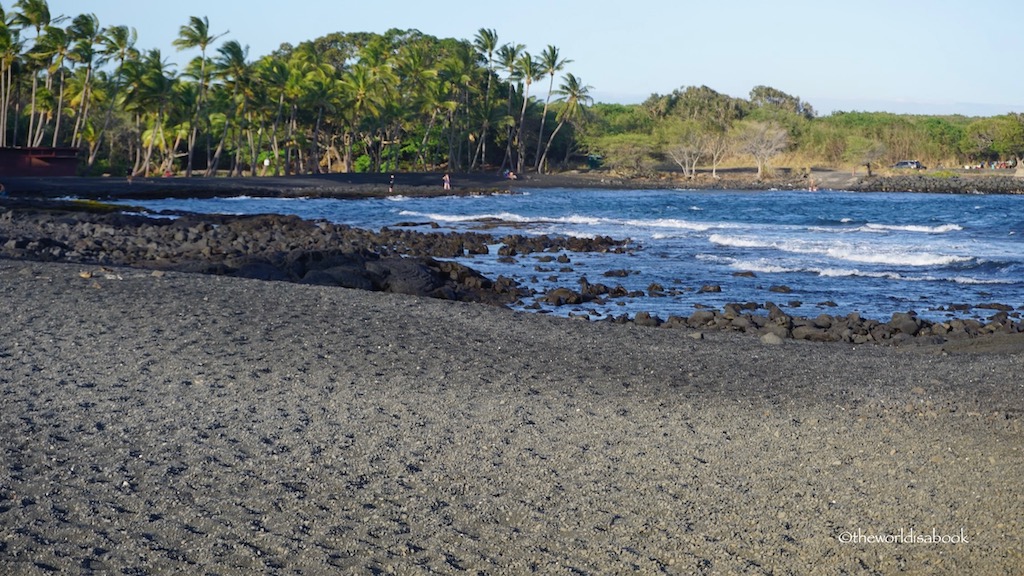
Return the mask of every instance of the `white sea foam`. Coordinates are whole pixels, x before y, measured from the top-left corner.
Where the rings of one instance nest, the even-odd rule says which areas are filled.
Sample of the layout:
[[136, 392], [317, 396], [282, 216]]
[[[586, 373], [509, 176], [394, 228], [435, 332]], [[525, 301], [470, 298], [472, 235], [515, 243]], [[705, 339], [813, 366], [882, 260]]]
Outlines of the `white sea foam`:
[[1012, 281], [1008, 281], [993, 279], [980, 279], [962, 276], [958, 276], [947, 279], [958, 284], [973, 285], [1009, 284], [1013, 283]]
[[935, 226], [917, 225], [892, 225], [868, 223], [858, 230], [873, 232], [909, 232], [931, 234], [940, 234], [964, 230], [962, 226], [952, 223]]
[[704, 223], [692, 222], [687, 220], [675, 219], [654, 219], [648, 220], [634, 219], [620, 221], [623, 225], [642, 228], [664, 228], [688, 230], [699, 231], [707, 231], [714, 226]]
[[865, 271], [855, 268], [850, 269], [840, 268], [825, 268], [821, 269], [811, 270], [820, 276], [832, 278], [851, 277], [885, 278], [889, 279], [900, 280], [904, 279], [900, 274], [891, 272], [873, 272]]
[[466, 214], [450, 214], [423, 212], [405, 210], [398, 213], [403, 216], [409, 216], [443, 222], [466, 222], [499, 221], [515, 223], [523, 223], [585, 225], [597, 225], [605, 221], [599, 218], [577, 215], [551, 218], [542, 216], [532, 217], [509, 212]]
[[711, 234], [708, 239], [711, 242], [716, 245], [744, 248], [779, 248], [777, 243], [748, 237], [724, 235], [722, 234]]
[[884, 252], [880, 251], [874, 252], [859, 246], [851, 247], [831, 247], [824, 253], [831, 257], [840, 260], [870, 264], [921, 267], [947, 266], [952, 264], [972, 261], [971, 257], [953, 255], [913, 252]]
[[713, 234], [708, 238], [714, 244], [738, 248], [756, 248], [773, 249], [788, 253], [821, 255], [837, 260], [867, 264], [921, 267], [942, 266], [973, 261], [972, 257], [948, 254], [921, 252], [914, 247], [896, 246], [869, 246], [843, 243], [837, 244], [794, 239], [788, 240], [766, 240], [749, 237]]
[[765, 261], [749, 261], [737, 260], [730, 265], [730, 268], [746, 272], [763, 273], [791, 273], [800, 272], [800, 269], [782, 266]]

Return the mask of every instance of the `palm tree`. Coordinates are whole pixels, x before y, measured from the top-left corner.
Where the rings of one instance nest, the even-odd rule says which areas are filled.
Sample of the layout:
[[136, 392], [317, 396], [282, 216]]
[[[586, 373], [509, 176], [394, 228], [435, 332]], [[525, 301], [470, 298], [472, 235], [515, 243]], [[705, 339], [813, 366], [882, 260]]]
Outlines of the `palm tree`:
[[539, 63], [541, 70], [549, 75], [549, 87], [547, 96], [541, 119], [540, 129], [538, 135], [537, 151], [536, 155], [535, 170], [540, 171], [541, 161], [541, 146], [543, 139], [544, 127], [547, 114], [552, 95], [554, 77], [556, 73], [564, 69], [565, 65], [572, 62], [572, 60], [561, 58], [559, 52], [558, 48], [552, 45], [548, 45], [541, 55]]
[[320, 173], [320, 153], [321, 135], [325, 114], [335, 111], [343, 90], [335, 66], [328, 62], [323, 52], [315, 49], [313, 43], [307, 43], [300, 46], [294, 53], [293, 63], [302, 77], [299, 86], [299, 98], [294, 101], [296, 113], [300, 109], [314, 111], [313, 128], [310, 137], [305, 172]]
[[74, 18], [69, 30], [75, 45], [71, 52], [71, 59], [85, 66], [85, 70], [79, 98], [79, 107], [76, 113], [76, 121], [72, 138], [72, 147], [79, 147], [81, 139], [80, 132], [88, 117], [94, 68], [97, 53], [96, 47], [102, 32], [98, 18], [93, 14], [83, 14]]
[[321, 130], [325, 114], [336, 110], [335, 103], [338, 99], [340, 81], [334, 78], [333, 74], [327, 73], [323, 70], [318, 69], [307, 75], [307, 81], [308, 89], [306, 93], [305, 103], [316, 111], [314, 124], [308, 156], [308, 171], [315, 173], [320, 173], [321, 156], [320, 151]]
[[[13, 14], [12, 23], [23, 28], [33, 28], [35, 32], [35, 40], [38, 44], [43, 29], [50, 25], [51, 18], [49, 8], [46, 0], [18, 0], [14, 5], [19, 11]], [[38, 91], [38, 69], [30, 66], [29, 71], [32, 76], [32, 85], [29, 116], [29, 126], [27, 140], [28, 146], [34, 146], [36, 139], [36, 131], [40, 132], [39, 136], [41, 140], [41, 126], [36, 129], [36, 111]], [[28, 61], [34, 61], [38, 64], [44, 59], [37, 53]], [[42, 125], [42, 115], [40, 115], [39, 124]], [[42, 67], [46, 67], [47, 63], [43, 62]]]
[[526, 147], [524, 135], [525, 116], [529, 101], [529, 93], [532, 82], [542, 76], [542, 72], [537, 62], [529, 52], [524, 52], [516, 62], [516, 76], [523, 84], [523, 99], [518, 126], [516, 134], [516, 141], [518, 145], [517, 171], [522, 172], [525, 165]]
[[564, 98], [564, 104], [557, 115], [558, 123], [548, 140], [539, 163], [538, 171], [546, 165], [548, 153], [555, 138], [561, 128], [567, 123], [573, 123], [584, 117], [587, 106], [591, 104], [593, 100], [589, 93], [591, 86], [582, 84], [578, 78], [571, 74], [566, 74], [563, 78], [563, 82], [555, 93], [560, 99]]
[[271, 154], [273, 158], [274, 176], [278, 176], [280, 167], [278, 160], [279, 156], [279, 147], [278, 132], [282, 119], [287, 91], [286, 87], [291, 73], [287, 62], [278, 56], [268, 56], [257, 62], [255, 66], [256, 83], [264, 89], [266, 100], [266, 114], [273, 117], [270, 133]]
[[[498, 51], [498, 58], [503, 68], [508, 75], [508, 105], [507, 114], [508, 118], [513, 118], [514, 85], [513, 81], [515, 77], [517, 63], [525, 47], [520, 44], [505, 44]], [[506, 150], [502, 165], [503, 170], [506, 166], [512, 166], [511, 149], [513, 142], [513, 135], [515, 127], [514, 120], [508, 120], [505, 122], [509, 125], [506, 136]]]
[[[55, 117], [55, 127], [52, 146], [56, 146], [58, 138], [62, 112], [65, 64], [70, 53], [70, 38], [64, 29], [53, 26], [47, 26], [41, 35], [37, 37], [35, 45], [29, 53], [29, 57], [47, 70], [46, 89], [51, 95], [50, 100], [56, 106]], [[39, 121], [35, 126], [35, 131], [30, 127], [28, 145], [33, 146], [38, 146], [42, 143], [44, 124], [44, 114], [40, 113]], [[55, 76], [59, 79], [59, 97], [52, 97]], [[33, 110], [37, 105], [32, 104]]]
[[225, 88], [230, 88], [231, 92], [227, 105], [226, 119], [218, 146], [213, 156], [212, 161], [206, 172], [206, 177], [215, 175], [229, 132], [232, 121], [235, 117], [240, 106], [244, 115], [244, 100], [240, 101], [239, 97], [244, 89], [244, 85], [250, 80], [251, 67], [246, 61], [248, 57], [248, 46], [243, 48], [236, 40], [228, 40], [218, 50], [219, 56], [214, 63], [217, 74], [223, 81]]
[[442, 61], [439, 73], [446, 86], [448, 104], [448, 141], [449, 145], [448, 160], [450, 169], [461, 167], [462, 158], [461, 149], [464, 135], [469, 131], [468, 125], [462, 123], [459, 113], [460, 109], [464, 110], [467, 105], [472, 84], [475, 65], [472, 52], [468, 46], [461, 44], [456, 46], [454, 51]]
[[63, 106], [65, 99], [65, 81], [67, 69], [65, 65], [70, 58], [71, 44], [71, 38], [65, 29], [51, 26], [46, 28], [45, 32], [35, 47], [46, 54], [50, 64], [48, 70], [48, 84], [52, 92], [54, 75], [58, 75], [56, 80], [59, 85], [56, 103], [55, 121], [51, 144], [54, 148], [58, 145], [61, 125], [63, 116]]
[[414, 162], [426, 170], [425, 150], [440, 108], [439, 104], [442, 100], [443, 88], [436, 59], [436, 45], [421, 38], [403, 46], [395, 60], [395, 74], [403, 90], [396, 92], [395, 113], [391, 116], [390, 139], [398, 139], [398, 135], [422, 131], [423, 136], [416, 145]]
[[492, 81], [494, 74], [494, 54], [497, 48], [498, 38], [496, 30], [481, 28], [474, 39], [474, 46], [481, 55], [486, 56], [487, 66], [487, 81], [484, 99], [483, 122], [480, 132], [477, 150], [471, 163], [470, 169], [476, 168], [478, 157], [482, 163], [486, 162], [486, 144], [488, 136], [491, 113], [490, 101]]
[[180, 26], [179, 35], [172, 43], [179, 51], [195, 48], [199, 48], [201, 52], [199, 59], [198, 71], [196, 78], [199, 84], [190, 123], [192, 127], [188, 137], [187, 154], [186, 177], [191, 177], [194, 159], [194, 152], [201, 120], [203, 125], [207, 124], [206, 119], [203, 117], [207, 86], [207, 75], [206, 70], [208, 62], [206, 55], [207, 48], [215, 41], [228, 32], [215, 35], [210, 34], [208, 17], [199, 18], [192, 16], [188, 25]]
[[129, 59], [138, 59], [139, 53], [135, 46], [137, 39], [137, 33], [134, 28], [129, 28], [125, 26], [115, 26], [106, 30], [101, 40], [102, 45], [100, 62], [104, 63], [114, 60], [118, 62], [113, 79], [103, 125], [90, 146], [90, 152], [87, 165], [91, 168], [95, 163], [103, 137], [109, 128], [114, 109], [117, 103], [124, 75], [125, 64]]
[[[140, 60], [130, 61], [126, 69], [129, 89], [126, 98], [126, 110], [135, 113], [140, 140], [136, 155], [136, 160], [132, 175], [144, 174], [149, 172], [153, 150], [158, 140], [162, 141], [164, 118], [169, 107], [173, 105], [177, 81], [158, 49], [151, 49]], [[142, 125], [148, 116], [152, 118], [152, 128], [146, 131]], [[145, 146], [145, 157], [141, 155]]]
[[12, 14], [11, 23], [23, 27], [35, 27], [37, 38], [43, 28], [50, 24], [51, 20], [50, 11], [46, 0], [18, 0], [13, 6], [19, 11]]
[[[0, 6], [0, 110], [0, 146], [7, 146], [8, 141], [7, 126], [14, 85], [14, 69], [18, 64], [23, 46], [19, 31], [7, 18]], [[15, 128], [11, 145], [16, 145], [17, 139], [17, 131]]]
[[343, 91], [344, 108], [347, 112], [345, 120], [345, 172], [352, 171], [352, 148], [354, 138], [358, 133], [362, 124], [366, 118], [379, 116], [383, 105], [376, 73], [372, 68], [360, 61], [343, 75], [341, 87]]
[[[421, 115], [429, 118], [424, 129], [418, 152], [418, 160], [423, 169], [427, 171], [427, 159], [426, 155], [428, 144], [435, 135], [434, 129], [438, 116], [450, 108], [453, 103], [446, 100], [445, 95], [445, 83], [436, 72], [424, 85], [419, 95], [418, 110]], [[431, 166], [435, 164], [432, 157]]]

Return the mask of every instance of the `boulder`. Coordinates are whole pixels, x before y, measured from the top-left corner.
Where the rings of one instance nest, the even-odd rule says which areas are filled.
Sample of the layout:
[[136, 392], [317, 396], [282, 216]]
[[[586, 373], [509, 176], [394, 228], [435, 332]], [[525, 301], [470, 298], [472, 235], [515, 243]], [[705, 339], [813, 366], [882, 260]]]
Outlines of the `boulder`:
[[788, 327], [777, 324], [771, 323], [758, 330], [762, 335], [773, 334], [781, 338], [787, 338], [791, 336], [791, 333]]
[[636, 313], [633, 320], [635, 325], [647, 327], [656, 327], [662, 324], [661, 319], [656, 316], [652, 316], [649, 312], [643, 311]]
[[237, 277], [270, 281], [287, 281], [292, 279], [285, 272], [270, 262], [264, 259], [250, 259], [237, 264], [237, 269], [232, 275]]
[[750, 317], [746, 315], [739, 315], [741, 316], [736, 316], [731, 319], [731, 327], [737, 330], [746, 332], [754, 330], [756, 327], [754, 323]]
[[378, 291], [382, 289], [378, 279], [371, 276], [365, 268], [354, 266], [336, 266], [328, 268], [311, 270], [304, 275], [300, 282], [306, 284], [337, 286], [345, 288], [374, 291]]
[[911, 313], [894, 313], [888, 325], [894, 330], [914, 337], [921, 329], [921, 323], [917, 317]]
[[691, 314], [687, 321], [688, 325], [692, 327], [702, 327], [710, 325], [715, 321], [717, 314], [714, 310], [698, 310]]
[[552, 305], [557, 306], [578, 304], [582, 302], [583, 300], [580, 294], [567, 288], [561, 287], [549, 291], [544, 297], [544, 301]]
[[430, 294], [445, 284], [440, 272], [417, 259], [411, 258], [392, 257], [368, 261], [365, 268], [370, 274], [375, 274], [381, 278], [381, 289], [388, 292], [425, 296]]
[[791, 333], [794, 339], [813, 341], [811, 342], [824, 342], [833, 341], [835, 338], [827, 331], [812, 325], [794, 326]]

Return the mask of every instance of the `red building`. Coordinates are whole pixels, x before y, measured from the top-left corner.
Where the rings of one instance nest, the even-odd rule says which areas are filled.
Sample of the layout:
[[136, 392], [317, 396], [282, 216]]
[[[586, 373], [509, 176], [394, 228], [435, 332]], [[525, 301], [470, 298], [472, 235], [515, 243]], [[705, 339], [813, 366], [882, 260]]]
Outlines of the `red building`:
[[0, 148], [0, 177], [49, 177], [76, 176], [78, 164], [78, 149], [45, 147], [32, 148], [14, 147]]

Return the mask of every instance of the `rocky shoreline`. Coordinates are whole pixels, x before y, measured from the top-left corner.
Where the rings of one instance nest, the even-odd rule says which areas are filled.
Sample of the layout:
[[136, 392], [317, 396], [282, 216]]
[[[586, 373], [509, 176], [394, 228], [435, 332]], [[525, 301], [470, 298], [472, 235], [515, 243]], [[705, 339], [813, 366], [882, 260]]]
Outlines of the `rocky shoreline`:
[[279, 177], [215, 178], [56, 178], [21, 177], [4, 179], [3, 183], [9, 195], [16, 198], [86, 198], [91, 199], [241, 196], [270, 197], [317, 197], [350, 198], [383, 197], [391, 194], [423, 196], [486, 194], [526, 188], [539, 188], [682, 189], [730, 190], [806, 189], [812, 185], [822, 190], [828, 189], [858, 192], [919, 192], [965, 194], [1024, 194], [1024, 178], [1015, 177], [1009, 173], [992, 173], [976, 171], [946, 172], [936, 174], [918, 173], [867, 176], [817, 168], [809, 173], [795, 174], [783, 171], [766, 180], [757, 180], [749, 170], [721, 170], [717, 178], [703, 172], [693, 179], [686, 179], [675, 173], [664, 173], [654, 178], [626, 178], [599, 171], [550, 174], [524, 174], [514, 181], [489, 173], [456, 174], [451, 178], [451, 190], [444, 190], [440, 173], [398, 173], [392, 192], [387, 174], [334, 174]]
[[510, 236], [497, 240], [486, 234], [457, 234], [424, 233], [398, 228], [374, 232], [331, 223], [306, 221], [297, 217], [276, 215], [244, 216], [182, 215], [176, 219], [123, 213], [99, 204], [68, 201], [25, 202], [6, 210], [0, 202], [0, 258], [77, 263], [96, 266], [125, 266], [163, 271], [191, 272], [361, 289], [501, 305], [511, 303], [526, 293], [513, 280], [502, 277], [492, 280], [459, 263], [434, 259], [488, 252], [488, 243], [503, 242], [514, 254], [550, 250], [591, 251], [623, 250], [623, 243], [607, 238], [588, 239]]
[[[394, 227], [375, 232], [330, 223], [307, 221], [290, 215], [220, 216], [185, 214], [175, 218], [124, 213], [97, 202], [18, 199], [6, 199], [0, 203], [0, 258], [85, 264], [82, 275], [105, 274], [96, 267], [123, 266], [161, 271], [189, 272], [370, 290], [505, 306], [514, 304], [540, 310], [539, 301], [558, 308], [632, 295], [620, 286], [583, 281], [578, 288], [561, 287], [542, 294], [533, 293], [508, 277], [489, 279], [466, 265], [444, 259], [489, 252], [489, 245], [502, 244], [501, 258], [514, 258], [537, 253], [626, 251], [628, 241], [600, 237], [591, 239], [512, 235], [499, 238], [480, 233], [440, 234]], [[899, 313], [886, 320], [864, 318], [856, 313], [808, 318], [788, 314], [773, 302], [728, 303], [722, 310], [698, 309], [687, 317], [673, 316], [664, 319], [646, 312], [604, 318], [608, 322], [691, 330], [696, 338], [706, 330], [729, 330], [757, 335], [764, 343], [777, 344], [787, 339], [827, 342], [904, 344], [912, 342], [932, 345], [990, 335], [1015, 335], [1024, 332], [1023, 309], [1002, 303], [978, 303], [969, 308], [982, 315], [977, 319], [951, 319], [941, 323], [919, 318], [912, 312]], [[586, 313], [569, 313], [570, 317], [590, 318]], [[661, 288], [653, 285], [648, 290], [654, 295]], [[523, 305], [531, 297], [535, 304]]]

